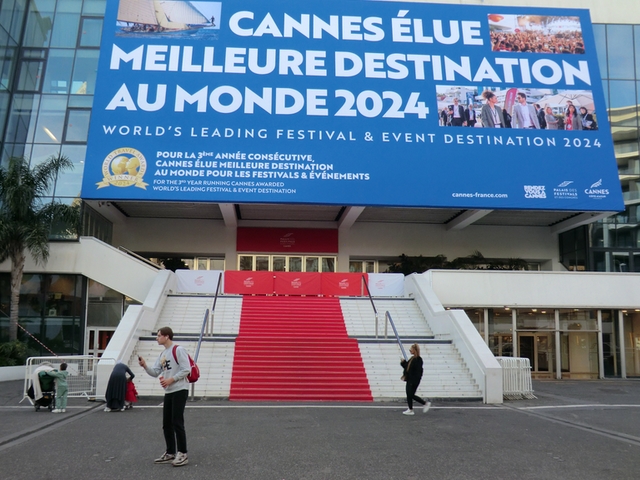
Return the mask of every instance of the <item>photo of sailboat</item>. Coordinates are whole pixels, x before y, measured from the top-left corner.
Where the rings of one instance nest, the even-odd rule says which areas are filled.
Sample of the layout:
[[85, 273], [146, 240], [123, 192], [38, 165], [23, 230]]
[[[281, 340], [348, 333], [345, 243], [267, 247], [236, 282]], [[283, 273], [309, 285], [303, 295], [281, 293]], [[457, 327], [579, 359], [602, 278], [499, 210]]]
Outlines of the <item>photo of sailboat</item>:
[[182, 32], [203, 29], [217, 29], [216, 21], [219, 17], [221, 2], [210, 2], [200, 1], [196, 2], [180, 0], [120, 0], [117, 17], [118, 25], [122, 33], [141, 33]]

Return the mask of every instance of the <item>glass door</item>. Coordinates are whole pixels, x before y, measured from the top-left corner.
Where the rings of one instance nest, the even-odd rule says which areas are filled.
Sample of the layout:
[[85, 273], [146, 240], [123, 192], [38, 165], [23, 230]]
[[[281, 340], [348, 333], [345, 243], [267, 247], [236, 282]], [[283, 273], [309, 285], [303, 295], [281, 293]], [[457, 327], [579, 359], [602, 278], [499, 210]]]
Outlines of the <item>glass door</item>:
[[86, 353], [88, 355], [93, 355], [97, 357], [101, 357], [105, 350], [111, 338], [115, 332], [115, 329], [106, 329], [103, 327], [89, 327], [87, 330]]
[[553, 347], [551, 333], [521, 332], [518, 334], [519, 356], [530, 360], [532, 371], [532, 375], [537, 378], [550, 378], [553, 372]]

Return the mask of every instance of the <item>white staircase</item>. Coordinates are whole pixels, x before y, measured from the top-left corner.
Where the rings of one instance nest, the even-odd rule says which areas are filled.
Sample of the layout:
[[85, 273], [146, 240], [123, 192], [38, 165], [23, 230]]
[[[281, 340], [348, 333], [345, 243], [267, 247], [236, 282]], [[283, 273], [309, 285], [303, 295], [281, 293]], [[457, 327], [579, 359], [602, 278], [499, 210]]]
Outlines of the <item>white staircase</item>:
[[[223, 296], [218, 298], [213, 318], [213, 339], [207, 337], [202, 343], [197, 361], [201, 376], [194, 385], [194, 395], [198, 397], [228, 397], [234, 356], [234, 340], [238, 332], [242, 297]], [[194, 359], [198, 337], [201, 331], [205, 310], [212, 307], [213, 297], [182, 295], [169, 295], [156, 325], [156, 330], [164, 326], [170, 326], [175, 333], [174, 342], [185, 347]], [[149, 332], [150, 336], [141, 338], [129, 362], [129, 366], [136, 375], [135, 382], [139, 395], [150, 396], [160, 396], [164, 394], [157, 379], [150, 376], [138, 365], [137, 355], [143, 356], [149, 364], [153, 364], [163, 349], [155, 341], [155, 332]]]
[[[384, 313], [389, 311], [407, 352], [411, 344], [419, 343], [424, 364], [424, 376], [417, 395], [430, 398], [473, 399], [482, 400], [482, 394], [455, 348], [448, 339], [434, 339], [432, 332], [418, 307], [412, 299], [374, 299], [379, 315], [379, 338], [375, 339], [375, 319], [369, 299], [353, 298], [343, 298], [341, 304], [348, 334], [358, 340], [361, 353], [374, 400], [404, 399], [405, 384], [400, 379], [402, 372], [400, 365], [401, 353], [390, 326], [388, 328], [388, 339], [384, 339]], [[198, 362], [202, 378], [193, 386], [196, 397], [227, 398], [229, 394], [234, 356], [234, 341], [238, 333], [243, 297], [231, 296], [219, 296], [213, 317], [213, 335], [202, 342]], [[175, 334], [174, 341], [183, 346], [194, 356], [205, 310], [212, 307], [213, 296], [183, 295], [169, 295], [157, 323], [156, 330], [164, 326], [170, 326]], [[129, 361], [129, 366], [136, 375], [135, 382], [139, 394], [146, 396], [160, 396], [164, 393], [157, 379], [149, 376], [138, 365], [137, 355], [143, 356], [150, 365], [156, 360], [162, 348], [155, 342], [155, 331], [140, 339]]]
[[415, 300], [406, 298], [388, 299], [373, 299], [378, 315], [378, 339], [375, 338], [375, 315], [369, 298], [343, 298], [341, 303], [347, 329], [350, 336], [358, 338], [361, 353], [374, 399], [379, 400], [401, 399], [405, 397], [405, 383], [399, 379], [403, 375], [400, 363], [402, 355], [390, 324], [387, 328], [387, 341], [383, 340], [385, 328], [385, 312], [389, 311], [408, 356], [409, 348], [414, 342], [419, 344], [424, 364], [424, 374], [417, 395], [431, 398], [470, 399], [482, 400], [482, 393], [455, 347], [448, 338], [435, 338]]

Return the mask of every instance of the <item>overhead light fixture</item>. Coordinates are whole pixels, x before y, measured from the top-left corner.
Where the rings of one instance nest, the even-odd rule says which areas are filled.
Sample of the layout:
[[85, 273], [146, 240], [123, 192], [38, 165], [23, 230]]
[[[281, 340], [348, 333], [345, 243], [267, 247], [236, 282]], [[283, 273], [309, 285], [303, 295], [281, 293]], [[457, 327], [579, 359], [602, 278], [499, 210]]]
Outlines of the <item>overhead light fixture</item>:
[[54, 142], [59, 143], [60, 143], [58, 139], [55, 136], [47, 127], [43, 127], [43, 129], [45, 132]]

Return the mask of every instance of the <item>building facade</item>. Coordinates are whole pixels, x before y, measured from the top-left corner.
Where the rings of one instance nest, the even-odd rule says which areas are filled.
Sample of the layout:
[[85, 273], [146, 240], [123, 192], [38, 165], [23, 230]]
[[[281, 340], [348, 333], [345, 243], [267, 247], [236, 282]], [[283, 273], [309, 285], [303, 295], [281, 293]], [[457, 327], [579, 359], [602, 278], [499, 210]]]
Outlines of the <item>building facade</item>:
[[[83, 235], [95, 237], [111, 245], [123, 247], [153, 261], [179, 259], [192, 269], [384, 272], [404, 254], [408, 256], [459, 258], [479, 252], [488, 260], [523, 259], [533, 271], [640, 272], [640, 240], [638, 236], [640, 114], [640, 4], [630, 0], [614, 10], [596, 0], [551, 2], [547, 1], [525, 2], [534, 7], [586, 8], [590, 10], [607, 110], [595, 116], [609, 116], [625, 209], [615, 215], [551, 211], [468, 211], [452, 208], [413, 208], [347, 205], [178, 202], [118, 202], [91, 200], [83, 201]], [[25, 156], [34, 165], [53, 155], [64, 154], [74, 163], [74, 169], [59, 176], [49, 198], [71, 205], [80, 198], [96, 82], [106, 0], [4, 0], [0, 6], [0, 161], [4, 166], [10, 157]], [[529, 355], [539, 376], [559, 376], [552, 352], [561, 351], [570, 360], [568, 331], [580, 326], [590, 355], [585, 376], [620, 375], [619, 338], [628, 338], [630, 349], [640, 331], [636, 313], [625, 312], [624, 328], [628, 336], [618, 336], [618, 312], [585, 309], [547, 310], [541, 305], [524, 308], [465, 308], [496, 355]], [[130, 301], [125, 294], [103, 287], [89, 278], [59, 275], [55, 272], [26, 272], [21, 301], [21, 321], [28, 331], [58, 352], [97, 353]], [[5, 263], [4, 273], [0, 273], [0, 317], [8, 314], [8, 270]], [[325, 238], [293, 251], [281, 248], [284, 230], [297, 237], [300, 246], [311, 238]], [[597, 345], [598, 332], [610, 336], [601, 349]], [[484, 1], [482, 5], [508, 6], [509, 1]], [[513, 326], [522, 333], [514, 349]], [[604, 372], [592, 358], [605, 357]], [[477, 4], [477, 0], [438, 3]], [[564, 332], [557, 340], [553, 332]]]

